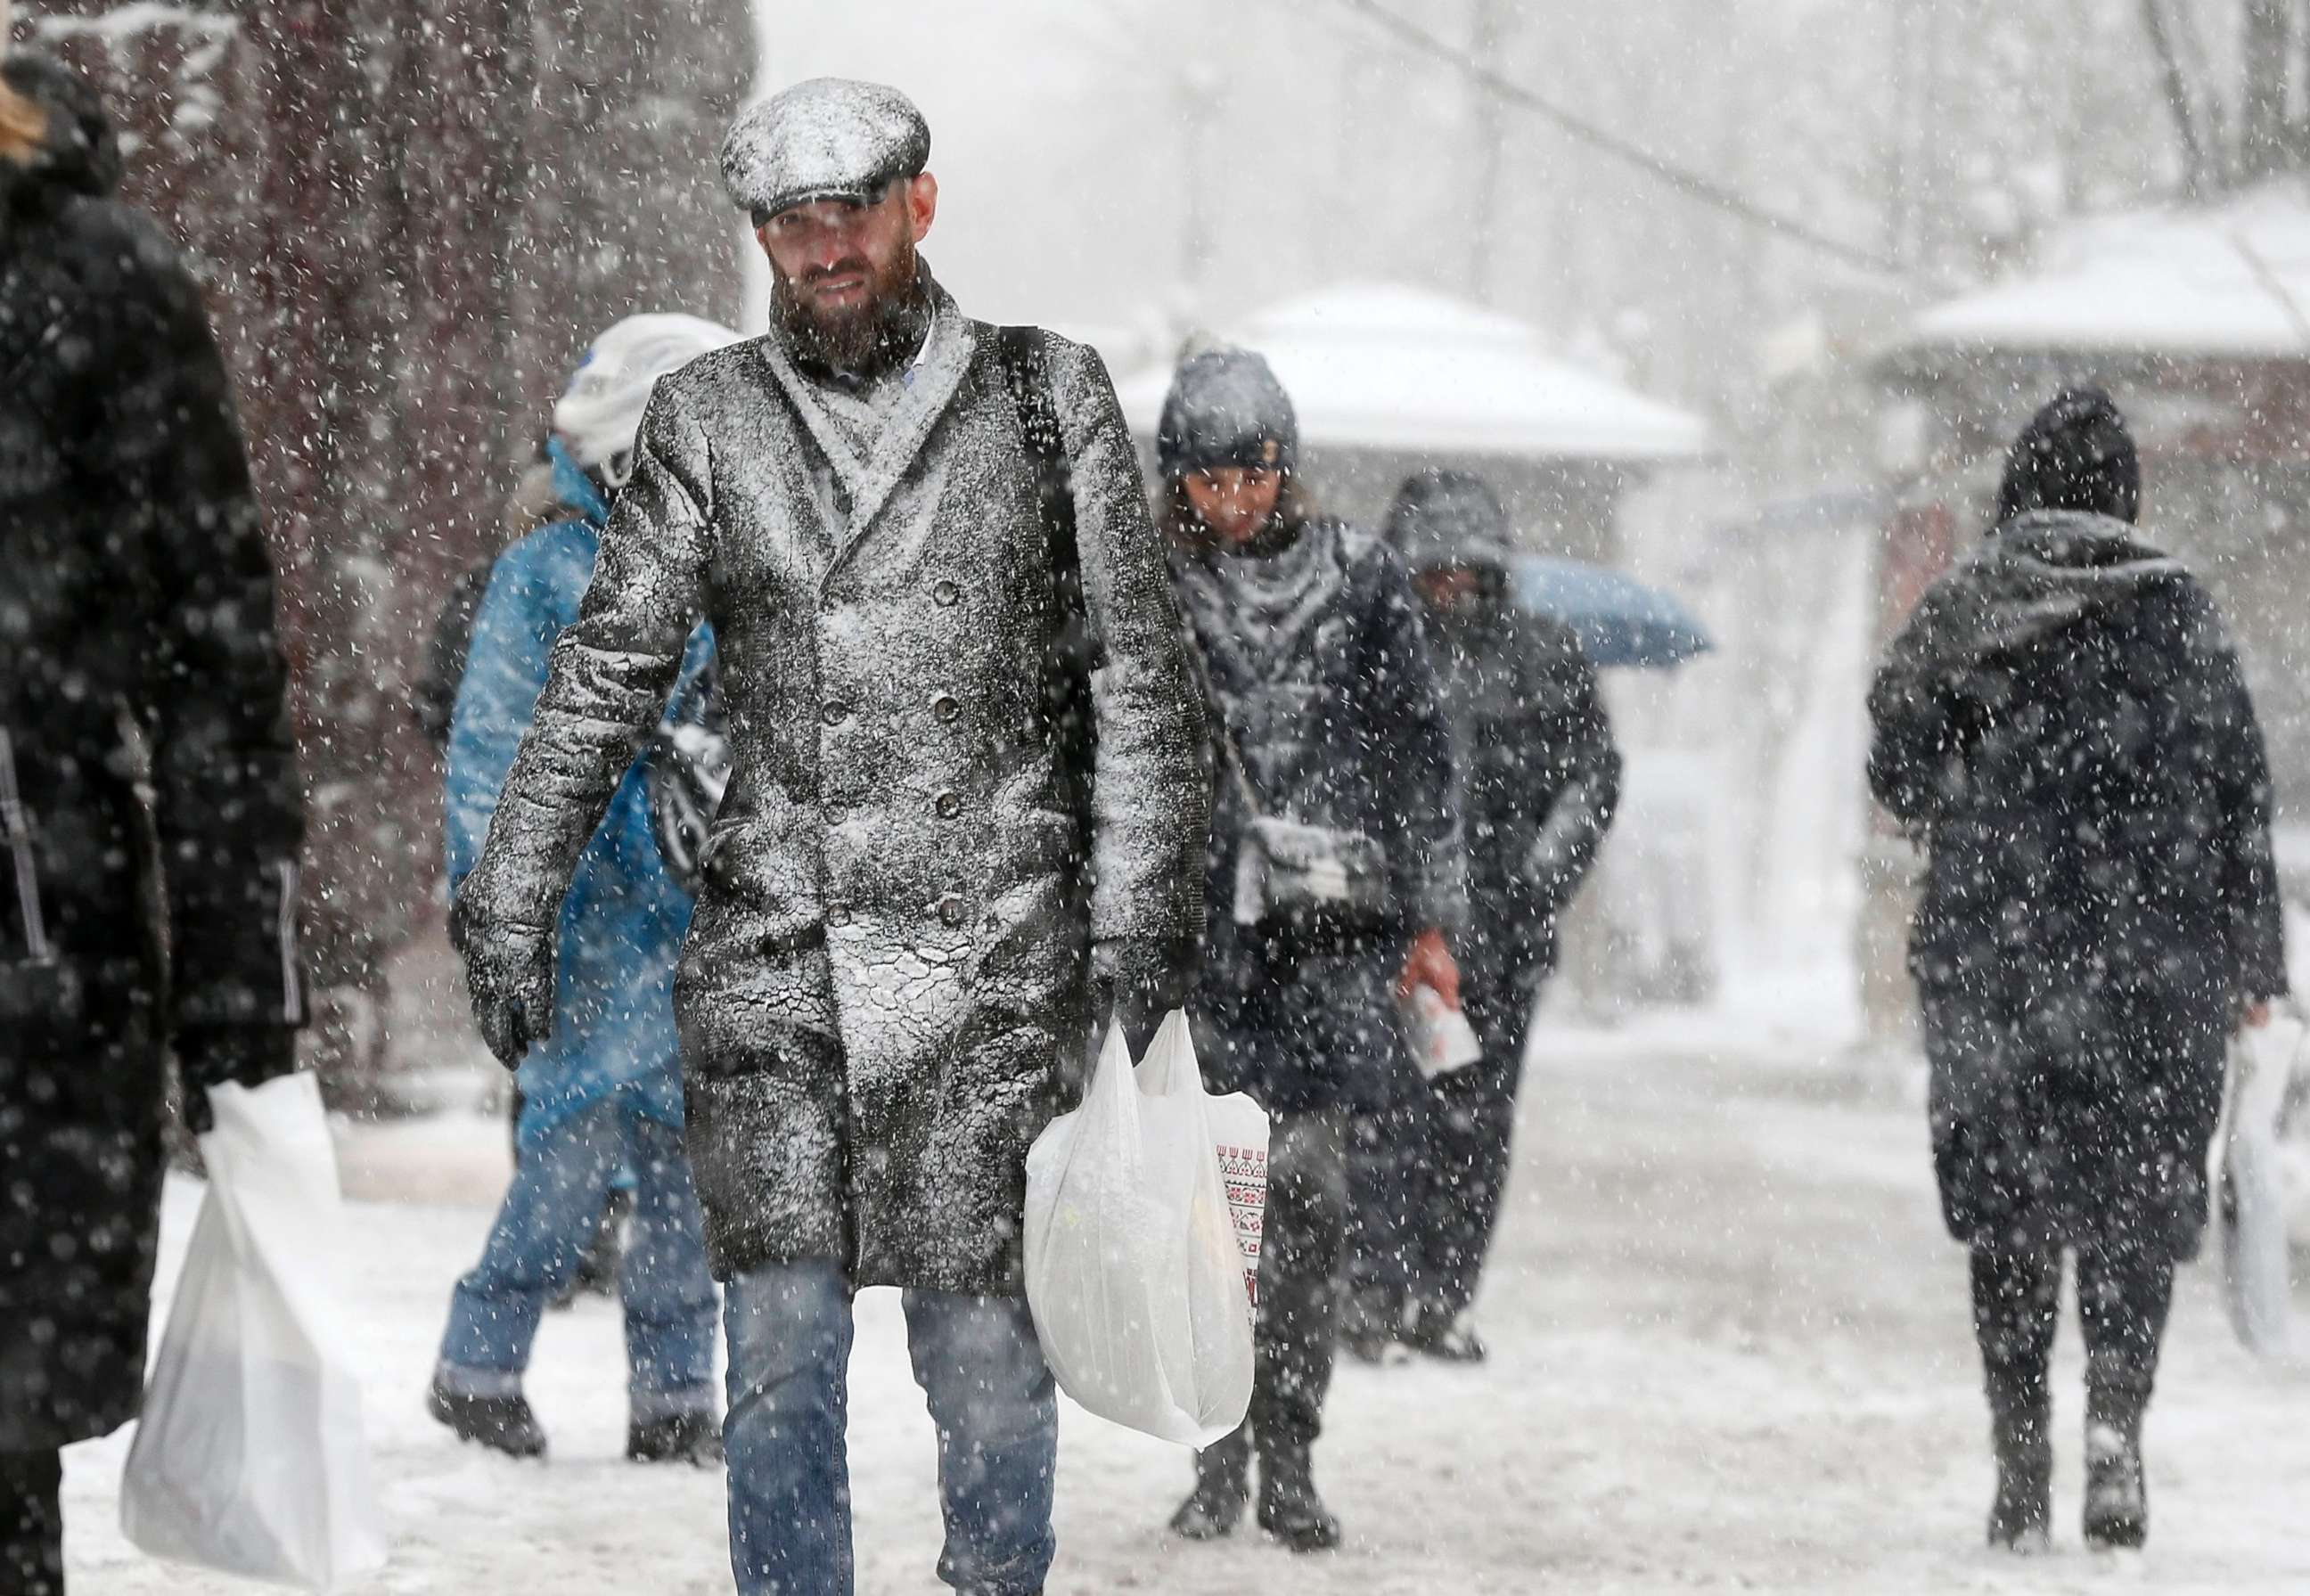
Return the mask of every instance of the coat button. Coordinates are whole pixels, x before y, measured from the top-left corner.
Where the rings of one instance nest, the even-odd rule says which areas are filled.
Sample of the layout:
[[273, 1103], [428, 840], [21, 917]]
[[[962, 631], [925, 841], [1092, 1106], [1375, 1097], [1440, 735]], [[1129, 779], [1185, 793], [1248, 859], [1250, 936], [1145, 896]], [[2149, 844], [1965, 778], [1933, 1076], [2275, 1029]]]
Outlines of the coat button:
[[960, 589], [952, 580], [942, 579], [935, 584], [932, 591], [934, 603], [941, 607], [951, 607], [959, 602]]
[[848, 706], [839, 702], [829, 702], [821, 707], [821, 721], [828, 726], [838, 725], [849, 716]]
[[951, 928], [960, 928], [967, 919], [966, 906], [959, 895], [950, 894], [941, 899], [938, 905], [938, 915], [942, 924]]
[[826, 919], [829, 925], [835, 927], [843, 927], [849, 924], [852, 917], [850, 909], [845, 906], [837, 905], [829, 908], [826, 913]]
[[961, 802], [958, 794], [951, 790], [940, 792], [935, 800], [935, 810], [940, 818], [949, 820], [956, 819], [961, 811]]
[[939, 721], [951, 724], [960, 717], [961, 711], [960, 701], [951, 694], [942, 694], [934, 700], [932, 707], [934, 715]]

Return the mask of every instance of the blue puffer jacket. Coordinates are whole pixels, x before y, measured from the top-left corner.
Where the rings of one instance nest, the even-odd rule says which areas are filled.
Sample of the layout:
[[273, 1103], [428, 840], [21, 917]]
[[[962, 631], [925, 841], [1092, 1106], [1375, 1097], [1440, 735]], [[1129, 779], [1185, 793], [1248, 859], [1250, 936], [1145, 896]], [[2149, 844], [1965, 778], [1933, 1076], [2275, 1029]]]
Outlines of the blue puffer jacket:
[[[517, 1135], [525, 1150], [572, 1115], [622, 1090], [640, 1112], [673, 1126], [683, 1115], [671, 984], [693, 906], [663, 865], [648, 811], [646, 768], [638, 761], [623, 780], [576, 872], [561, 909], [556, 1011], [551, 1037], [525, 1058], [517, 1077], [525, 1100]], [[499, 796], [549, 674], [553, 642], [574, 621], [592, 575], [606, 506], [593, 484], [556, 447], [555, 486], [571, 516], [525, 536], [498, 559], [480, 610], [456, 701], [447, 759], [445, 842], [453, 891], [478, 860]], [[690, 642], [677, 696], [702, 668], [711, 646], [702, 625]]]

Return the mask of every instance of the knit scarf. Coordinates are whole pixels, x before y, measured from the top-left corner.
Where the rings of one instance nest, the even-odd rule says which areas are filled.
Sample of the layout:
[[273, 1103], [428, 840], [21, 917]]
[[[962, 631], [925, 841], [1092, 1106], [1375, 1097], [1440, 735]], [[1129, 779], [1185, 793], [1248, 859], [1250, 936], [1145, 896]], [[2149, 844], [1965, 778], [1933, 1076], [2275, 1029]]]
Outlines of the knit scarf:
[[1902, 634], [1887, 665], [1896, 672], [1942, 678], [1956, 677], [2132, 599], [2149, 587], [2187, 577], [2182, 563], [2141, 540], [2131, 525], [2106, 516], [2074, 511], [2033, 511], [2007, 522], [1938, 585]]
[[1346, 576], [1337, 527], [1330, 522], [1310, 519], [1280, 526], [1276, 547], [1264, 547], [1265, 537], [1242, 551], [1216, 546], [1182, 551], [1175, 567], [1186, 618], [1211, 665], [1216, 690], [1231, 698], [1281, 678], [1338, 593]]

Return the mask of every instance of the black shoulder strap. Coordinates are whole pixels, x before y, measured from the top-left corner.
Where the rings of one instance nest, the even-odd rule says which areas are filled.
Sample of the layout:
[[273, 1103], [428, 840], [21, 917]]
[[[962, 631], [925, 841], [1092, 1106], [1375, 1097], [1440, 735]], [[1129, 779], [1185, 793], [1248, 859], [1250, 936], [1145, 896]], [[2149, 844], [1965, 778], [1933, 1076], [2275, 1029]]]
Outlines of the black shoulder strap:
[[1080, 825], [1075, 853], [1087, 864], [1091, 852], [1089, 799], [1096, 760], [1097, 721], [1090, 674], [1100, 662], [1085, 609], [1071, 469], [1050, 377], [1046, 336], [1037, 327], [1006, 325], [997, 331], [998, 350], [1006, 384], [1017, 405], [1029, 453], [1035, 465], [1055, 603], [1044, 707], [1056, 754], [1060, 779], [1067, 789]]
[[1016, 403], [1029, 452], [1037, 467], [1038, 489], [1048, 543], [1049, 564], [1064, 632], [1086, 632], [1071, 463], [1067, 456], [1049, 374], [1046, 341], [1038, 328], [1013, 325], [997, 330], [998, 349], [1006, 383]]

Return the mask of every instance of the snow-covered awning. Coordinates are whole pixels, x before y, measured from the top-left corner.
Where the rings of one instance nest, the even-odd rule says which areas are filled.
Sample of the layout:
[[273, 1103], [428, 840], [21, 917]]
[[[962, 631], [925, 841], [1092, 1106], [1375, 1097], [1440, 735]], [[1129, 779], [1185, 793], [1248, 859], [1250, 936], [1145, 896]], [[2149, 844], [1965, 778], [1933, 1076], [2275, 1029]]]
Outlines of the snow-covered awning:
[[[1264, 354], [1292, 397], [1305, 441], [1314, 445], [1556, 459], [1663, 461], [1700, 457], [1710, 447], [1705, 421], [1547, 355], [1538, 331], [1522, 321], [1431, 292], [1397, 285], [1344, 285], [1287, 301], [1222, 332], [1224, 340]], [[1144, 435], [1156, 427], [1173, 370], [1166, 362], [1140, 371], [1119, 385], [1120, 398], [1132, 425]]]
[[2134, 212], [2077, 221], [2049, 235], [2034, 271], [1933, 307], [1916, 317], [1885, 355], [1891, 364], [1915, 365], [1919, 357], [1944, 353], [2061, 352], [2236, 359], [2310, 358], [2310, 199], [2298, 186], [2281, 182], [2214, 206]]

